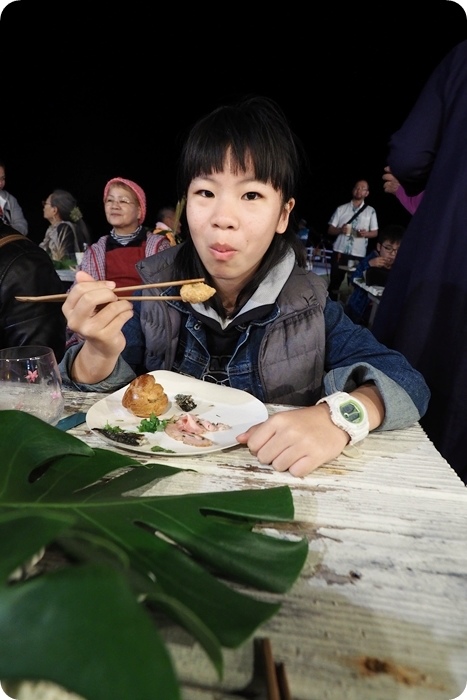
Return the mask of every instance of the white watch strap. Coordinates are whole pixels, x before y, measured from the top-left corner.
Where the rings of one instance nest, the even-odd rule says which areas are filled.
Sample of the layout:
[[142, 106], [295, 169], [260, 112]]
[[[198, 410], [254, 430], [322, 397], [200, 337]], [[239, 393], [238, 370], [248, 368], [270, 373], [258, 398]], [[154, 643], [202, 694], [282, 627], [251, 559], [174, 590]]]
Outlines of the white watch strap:
[[[346, 432], [350, 437], [350, 445], [357, 443], [366, 438], [369, 432], [369, 422], [367, 410], [363, 403], [356, 398], [345, 392], [337, 392], [321, 398], [316, 404], [326, 402], [329, 407], [331, 420], [337, 426]], [[348, 414], [352, 414], [352, 408], [358, 410], [359, 418], [353, 422], [350, 418], [346, 418], [345, 414], [342, 410], [347, 404], [349, 408]]]

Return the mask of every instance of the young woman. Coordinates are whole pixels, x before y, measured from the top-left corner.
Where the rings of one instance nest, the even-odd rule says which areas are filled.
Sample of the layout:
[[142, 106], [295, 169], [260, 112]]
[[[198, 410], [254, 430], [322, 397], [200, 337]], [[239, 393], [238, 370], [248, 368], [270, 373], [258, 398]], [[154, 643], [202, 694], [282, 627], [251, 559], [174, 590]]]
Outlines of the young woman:
[[[140, 262], [137, 266], [144, 283], [203, 277], [217, 292], [207, 303], [191, 304], [177, 301], [135, 303], [118, 299], [113, 292], [114, 280], [97, 282], [84, 273], [77, 273], [77, 283], [62, 307], [70, 328], [78, 332], [83, 340], [68, 351], [61, 365], [63, 380], [81, 390], [114, 391], [142, 372], [165, 369], [248, 391], [262, 401], [298, 405], [298, 410], [280, 412], [236, 438], [264, 463], [301, 477], [339, 455], [349, 442], [359, 442], [372, 430], [401, 428], [415, 423], [426, 410], [429, 393], [422, 376], [400, 355], [379, 344], [368, 330], [353, 324], [344, 314], [341, 305], [329, 300], [324, 283], [315, 273], [306, 271], [302, 245], [290, 220], [300, 163], [296, 141], [279, 106], [267, 98], [253, 97], [231, 106], [221, 106], [193, 126], [182, 153], [179, 184], [180, 198], [186, 194], [186, 242]], [[177, 286], [163, 290], [166, 295], [178, 294]]]

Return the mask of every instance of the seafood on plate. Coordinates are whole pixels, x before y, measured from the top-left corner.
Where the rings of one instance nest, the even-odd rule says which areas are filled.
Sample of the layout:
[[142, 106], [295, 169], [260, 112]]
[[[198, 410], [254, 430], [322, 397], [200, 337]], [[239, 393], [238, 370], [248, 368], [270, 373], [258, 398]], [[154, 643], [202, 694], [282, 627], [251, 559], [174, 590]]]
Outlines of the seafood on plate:
[[206, 433], [211, 433], [222, 430], [229, 430], [231, 426], [223, 423], [215, 423], [192, 414], [183, 413], [175, 419], [168, 422], [165, 427], [165, 431], [168, 436], [185, 444], [197, 447], [209, 447], [214, 444], [213, 441], [206, 437]]

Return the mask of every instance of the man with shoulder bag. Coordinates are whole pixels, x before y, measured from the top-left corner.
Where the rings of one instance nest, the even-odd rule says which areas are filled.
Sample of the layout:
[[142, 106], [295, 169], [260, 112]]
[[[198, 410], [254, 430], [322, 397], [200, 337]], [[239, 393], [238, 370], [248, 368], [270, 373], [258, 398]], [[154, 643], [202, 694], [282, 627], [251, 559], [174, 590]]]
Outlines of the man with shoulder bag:
[[374, 208], [366, 204], [365, 200], [369, 193], [369, 186], [367, 180], [358, 180], [355, 184], [352, 191], [352, 199], [347, 203], [337, 207], [328, 223], [328, 234], [337, 237], [334, 243], [331, 259], [331, 269], [328, 290], [331, 299], [337, 301], [339, 297], [339, 291], [346, 274], [345, 269], [341, 269], [349, 266], [350, 261], [360, 262], [365, 256], [367, 252], [368, 239], [378, 236], [378, 223], [376, 213]]

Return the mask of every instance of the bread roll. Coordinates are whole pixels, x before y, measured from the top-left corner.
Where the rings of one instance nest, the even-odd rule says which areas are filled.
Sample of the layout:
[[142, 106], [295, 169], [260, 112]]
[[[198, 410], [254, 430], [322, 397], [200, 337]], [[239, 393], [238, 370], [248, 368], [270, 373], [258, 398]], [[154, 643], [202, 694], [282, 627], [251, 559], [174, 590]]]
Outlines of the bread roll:
[[148, 418], [153, 414], [158, 416], [164, 413], [170, 404], [162, 386], [156, 382], [153, 376], [148, 374], [143, 374], [134, 379], [127, 388], [123, 396], [122, 401], [123, 406], [135, 415], [139, 417]]

